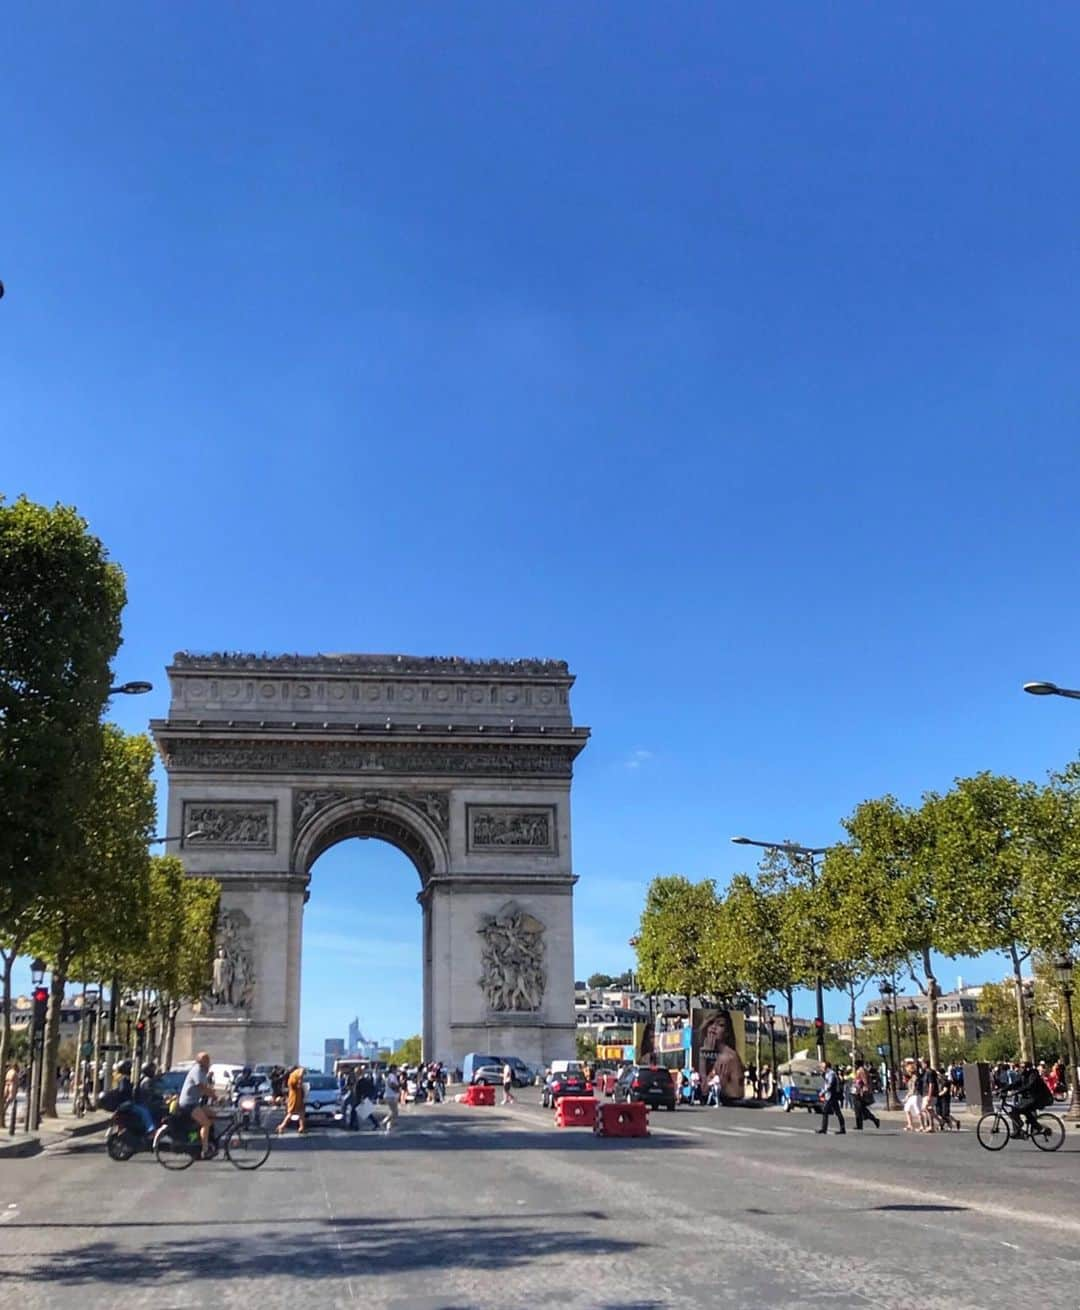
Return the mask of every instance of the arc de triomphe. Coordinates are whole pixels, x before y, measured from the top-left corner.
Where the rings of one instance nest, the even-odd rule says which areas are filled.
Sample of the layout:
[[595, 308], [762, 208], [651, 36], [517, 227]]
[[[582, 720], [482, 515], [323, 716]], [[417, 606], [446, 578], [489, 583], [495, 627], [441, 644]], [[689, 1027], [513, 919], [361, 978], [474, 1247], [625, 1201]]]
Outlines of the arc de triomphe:
[[570, 789], [574, 761], [590, 731], [572, 724], [568, 696], [574, 680], [562, 661], [479, 661], [387, 655], [270, 656], [177, 654], [168, 670], [171, 689], [170, 716], [151, 725], [168, 774], [168, 832], [183, 835], [178, 849], [189, 874], [214, 876], [223, 888], [212, 993], [181, 1014], [175, 1051], [180, 1059], [206, 1047], [218, 1061], [292, 1063], [298, 1058], [302, 919], [311, 867], [323, 850], [352, 837], [383, 839], [407, 853], [421, 878], [424, 1057], [458, 1065], [468, 1050], [512, 1054], [540, 1063], [574, 1054]]

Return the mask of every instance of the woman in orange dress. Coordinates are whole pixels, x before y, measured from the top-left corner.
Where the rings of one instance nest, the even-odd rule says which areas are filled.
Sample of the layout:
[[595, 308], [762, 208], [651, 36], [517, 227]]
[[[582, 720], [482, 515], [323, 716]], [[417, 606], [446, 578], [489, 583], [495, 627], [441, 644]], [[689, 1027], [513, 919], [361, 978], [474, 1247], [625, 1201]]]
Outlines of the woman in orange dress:
[[287, 1081], [287, 1100], [285, 1116], [277, 1131], [277, 1135], [283, 1135], [291, 1118], [295, 1116], [298, 1121], [298, 1131], [300, 1135], [306, 1134], [304, 1095], [304, 1070], [302, 1066], [295, 1066], [289, 1074]]

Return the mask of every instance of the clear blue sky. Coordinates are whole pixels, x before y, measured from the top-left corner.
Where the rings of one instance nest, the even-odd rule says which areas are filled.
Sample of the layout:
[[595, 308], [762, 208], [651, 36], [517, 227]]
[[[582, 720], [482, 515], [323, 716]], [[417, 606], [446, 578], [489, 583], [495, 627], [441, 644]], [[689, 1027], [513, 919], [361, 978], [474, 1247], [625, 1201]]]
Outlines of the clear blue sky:
[[[1076, 754], [1080, 707], [1021, 695], [1026, 678], [1080, 682], [1080, 625], [1070, 583], [1077, 554], [1079, 14], [1066, 5], [618, 4], [181, 5], [22, 6], [5, 15], [0, 226], [0, 439], [4, 490], [78, 505], [127, 571], [130, 598], [117, 674], [156, 680], [155, 694], [114, 708], [132, 730], [167, 707], [162, 669], [176, 648], [538, 655], [566, 658], [578, 676], [574, 713], [595, 732], [575, 779], [578, 972], [624, 968], [645, 885], [657, 872], [726, 878], [745, 863], [733, 832], [827, 843], [858, 800], [890, 790], [906, 800], [982, 767], [1035, 777]], [[418, 1028], [419, 923], [415, 872], [390, 848], [351, 843], [319, 861], [309, 910], [302, 1049], [309, 1055], [354, 1015], [378, 1038]]]

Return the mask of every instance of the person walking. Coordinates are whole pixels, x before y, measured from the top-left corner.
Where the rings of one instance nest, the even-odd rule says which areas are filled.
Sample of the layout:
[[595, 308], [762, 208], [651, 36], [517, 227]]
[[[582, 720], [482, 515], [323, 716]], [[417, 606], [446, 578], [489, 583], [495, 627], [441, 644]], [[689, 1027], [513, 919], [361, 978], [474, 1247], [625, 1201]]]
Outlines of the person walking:
[[940, 1092], [940, 1078], [938, 1072], [927, 1062], [922, 1070], [923, 1122], [924, 1130], [931, 1133], [937, 1130], [939, 1110], [938, 1103]]
[[17, 1097], [20, 1078], [20, 1069], [17, 1061], [12, 1061], [6, 1072], [3, 1088], [1, 1118], [6, 1113]]
[[384, 1102], [387, 1113], [383, 1125], [383, 1130], [386, 1134], [390, 1133], [398, 1118], [400, 1101], [403, 1090], [403, 1082], [395, 1066], [390, 1066], [385, 1076], [384, 1095]]
[[291, 1119], [295, 1117], [298, 1122], [298, 1135], [306, 1135], [306, 1129], [304, 1095], [304, 1070], [302, 1066], [296, 1066], [290, 1072], [286, 1081], [287, 1097], [285, 1116], [277, 1130], [277, 1135], [283, 1135]]
[[847, 1133], [842, 1112], [842, 1084], [831, 1062], [826, 1060], [822, 1066], [823, 1081], [822, 1098], [822, 1125], [816, 1132], [820, 1135], [827, 1135], [829, 1115], [835, 1114], [837, 1121], [837, 1134], [842, 1135]]
[[908, 1058], [904, 1064], [904, 1081], [905, 1097], [903, 1106], [906, 1122], [904, 1131], [921, 1131], [921, 1116], [922, 1108], [920, 1090], [920, 1080], [914, 1059]]
[[513, 1086], [513, 1072], [509, 1063], [504, 1063], [502, 1071], [502, 1088], [503, 1094], [501, 1104], [504, 1105], [516, 1103], [512, 1092]]
[[870, 1108], [874, 1101], [874, 1094], [869, 1073], [864, 1063], [859, 1063], [855, 1070], [851, 1094], [854, 1114], [854, 1126], [856, 1130], [863, 1130], [864, 1120], [869, 1119], [879, 1130], [880, 1122]]

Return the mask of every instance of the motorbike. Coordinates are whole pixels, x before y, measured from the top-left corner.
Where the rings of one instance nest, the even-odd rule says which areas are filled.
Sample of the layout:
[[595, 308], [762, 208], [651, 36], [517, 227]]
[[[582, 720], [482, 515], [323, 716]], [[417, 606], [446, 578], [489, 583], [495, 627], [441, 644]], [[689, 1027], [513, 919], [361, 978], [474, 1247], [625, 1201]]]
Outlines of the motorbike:
[[131, 1101], [119, 1105], [114, 1112], [106, 1137], [106, 1151], [111, 1159], [118, 1162], [126, 1161], [140, 1150], [151, 1150], [153, 1135], [158, 1125], [156, 1121], [150, 1133], [146, 1131], [143, 1120], [136, 1111]]
[[232, 1104], [238, 1112], [241, 1121], [244, 1126], [252, 1125], [261, 1126], [261, 1097], [255, 1092], [246, 1088], [236, 1092], [232, 1099]]

